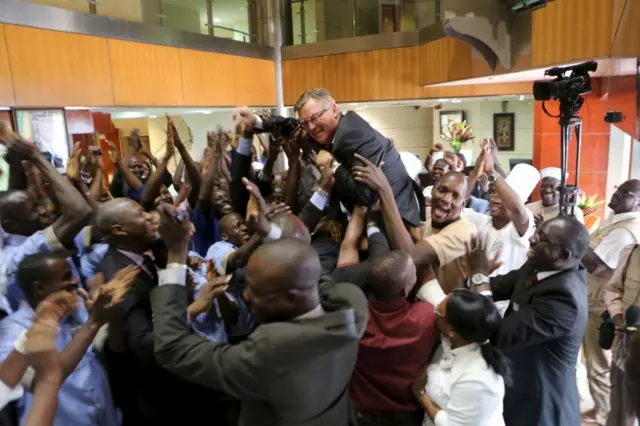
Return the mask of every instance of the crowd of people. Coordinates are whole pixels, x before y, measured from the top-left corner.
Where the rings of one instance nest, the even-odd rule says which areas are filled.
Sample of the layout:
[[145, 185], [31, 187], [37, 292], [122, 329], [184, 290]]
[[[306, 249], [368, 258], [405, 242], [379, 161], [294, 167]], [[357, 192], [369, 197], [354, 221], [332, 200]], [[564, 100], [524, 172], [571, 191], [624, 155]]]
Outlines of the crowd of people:
[[[500, 165], [494, 141], [485, 138], [473, 166], [463, 157], [436, 145], [424, 161], [403, 152], [354, 112], [342, 113], [328, 91], [315, 88], [304, 93], [295, 106], [296, 119], [254, 112], [245, 106], [234, 109], [235, 132], [211, 131], [201, 160], [195, 161], [168, 118], [166, 152], [159, 160], [145, 150], [136, 131], [128, 139], [136, 154], [123, 158], [112, 144], [108, 156], [116, 170], [107, 189], [101, 151], [76, 145], [64, 174], [59, 173], [36, 146], [5, 127], [0, 130], [0, 143], [6, 146], [10, 189], [0, 196], [0, 223], [2, 227], [0, 351], [0, 424], [8, 426], [155, 426], [159, 424], [269, 426], [580, 426], [584, 419], [605, 426], [632, 426], [638, 419], [640, 375], [640, 336], [626, 311], [640, 303], [640, 180], [620, 183], [607, 206], [615, 213], [593, 235], [587, 232], [580, 209], [563, 216], [559, 207], [560, 169], [518, 165], [508, 173]], [[578, 367], [585, 364], [589, 390], [579, 388]], [[602, 346], [602, 335], [607, 323], [614, 339], [610, 350]], [[584, 409], [585, 390], [595, 402], [591, 414]], [[172, 157], [181, 158], [173, 176], [167, 169]], [[286, 156], [289, 168], [277, 171], [278, 156]], [[541, 201], [526, 203], [537, 187]]]

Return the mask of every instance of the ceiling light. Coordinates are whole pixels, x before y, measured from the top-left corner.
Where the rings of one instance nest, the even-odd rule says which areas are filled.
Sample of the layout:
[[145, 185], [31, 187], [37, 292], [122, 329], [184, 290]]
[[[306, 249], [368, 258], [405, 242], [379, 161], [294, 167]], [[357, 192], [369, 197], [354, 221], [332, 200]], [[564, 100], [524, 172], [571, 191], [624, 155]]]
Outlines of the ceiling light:
[[523, 95], [521, 95], [519, 99], [520, 101], [524, 101], [525, 100], [525, 96]]
[[438, 99], [437, 101], [442, 103], [447, 102], [449, 102], [449, 99]]
[[150, 116], [148, 117], [150, 118], [157, 118], [157, 115], [152, 115]]
[[83, 106], [71, 106], [69, 107], [64, 107], [65, 110], [86, 110], [90, 108]]
[[212, 112], [210, 111], [202, 111], [202, 114], [207, 115], [212, 114]]
[[216, 17], [215, 17], [213, 21], [215, 22], [213, 23], [221, 23], [221, 19]]
[[0, 107], [1, 112], [2, 111], [7, 111], [11, 109], [8, 107]]
[[452, 99], [451, 102], [454, 103], [460, 103], [463, 102], [459, 99]]
[[350, 103], [347, 105], [352, 106], [358, 106], [358, 103]]

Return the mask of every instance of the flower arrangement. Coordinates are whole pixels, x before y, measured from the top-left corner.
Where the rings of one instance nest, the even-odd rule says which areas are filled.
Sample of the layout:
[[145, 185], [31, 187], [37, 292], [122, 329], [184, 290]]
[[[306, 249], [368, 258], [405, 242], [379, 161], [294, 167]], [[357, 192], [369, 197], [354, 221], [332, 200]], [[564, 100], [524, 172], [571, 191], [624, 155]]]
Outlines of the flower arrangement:
[[456, 152], [460, 150], [463, 143], [464, 143], [475, 138], [472, 132], [472, 126], [465, 121], [449, 121], [443, 128], [443, 133], [441, 134], [441, 138], [447, 140], [451, 146]]
[[598, 229], [601, 219], [596, 213], [599, 208], [604, 202], [603, 200], [597, 200], [597, 194], [590, 196], [582, 193], [578, 195], [576, 202], [576, 206], [582, 210], [584, 216], [585, 226], [590, 233], [594, 232]]
[[603, 200], [597, 200], [598, 194], [595, 194], [591, 196], [587, 196], [586, 194], [582, 193], [578, 195], [576, 205], [578, 207], [582, 210], [585, 217], [591, 215], [593, 215], [604, 202]]

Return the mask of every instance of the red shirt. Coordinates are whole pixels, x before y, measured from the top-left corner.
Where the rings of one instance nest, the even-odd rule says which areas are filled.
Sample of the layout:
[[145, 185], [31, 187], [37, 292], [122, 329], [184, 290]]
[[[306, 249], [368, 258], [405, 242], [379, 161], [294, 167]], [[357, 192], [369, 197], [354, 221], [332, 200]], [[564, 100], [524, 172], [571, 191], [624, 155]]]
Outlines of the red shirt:
[[359, 413], [398, 411], [412, 411], [420, 408], [411, 388], [412, 382], [426, 367], [435, 346], [439, 340], [439, 333], [435, 325], [435, 317], [433, 305], [423, 301], [412, 303], [403, 298], [385, 302], [369, 299], [369, 320], [360, 343], [358, 356], [350, 387], [350, 396], [354, 409]]

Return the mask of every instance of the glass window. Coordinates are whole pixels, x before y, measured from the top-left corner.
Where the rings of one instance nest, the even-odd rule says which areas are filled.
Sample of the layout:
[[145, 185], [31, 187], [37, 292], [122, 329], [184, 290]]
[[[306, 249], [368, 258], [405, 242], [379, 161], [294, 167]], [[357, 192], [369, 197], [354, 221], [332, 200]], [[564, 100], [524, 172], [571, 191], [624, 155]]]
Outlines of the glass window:
[[397, 0], [393, 2], [385, 2], [381, 0], [285, 0], [281, 9], [283, 30], [283, 39], [285, 44], [303, 44], [329, 40], [376, 34], [415, 30], [436, 23], [439, 19], [438, 12], [439, 0]]
[[35, 3], [67, 9], [83, 12], [90, 12], [89, 3], [87, 0], [27, 0]]

